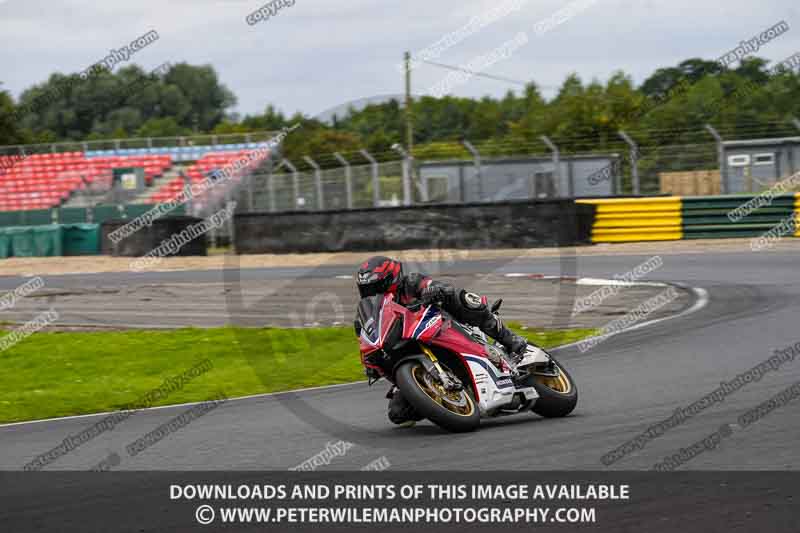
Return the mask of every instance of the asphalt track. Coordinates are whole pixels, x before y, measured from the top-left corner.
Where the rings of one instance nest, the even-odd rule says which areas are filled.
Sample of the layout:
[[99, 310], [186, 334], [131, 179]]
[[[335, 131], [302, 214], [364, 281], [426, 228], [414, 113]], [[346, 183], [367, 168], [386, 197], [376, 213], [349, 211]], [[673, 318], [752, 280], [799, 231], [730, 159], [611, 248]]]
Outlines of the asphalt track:
[[[709, 298], [707, 304], [691, 314], [611, 337], [584, 354], [574, 347], [561, 350], [556, 354], [571, 371], [580, 388], [580, 402], [573, 416], [549, 421], [532, 414], [484, 421], [481, 430], [467, 435], [450, 435], [425, 422], [412, 429], [396, 429], [385, 419], [385, 383], [372, 388], [362, 384], [229, 401], [132, 458], [125, 451], [126, 445], [189, 408], [178, 406], [140, 412], [49, 465], [46, 470], [88, 469], [115, 452], [122, 458], [117, 470], [283, 470], [299, 464], [324, 449], [329, 442], [346, 441], [355, 445], [322, 469], [354, 471], [383, 456], [394, 470], [428, 470], [649, 469], [654, 463], [702, 439], [725, 424], [735, 424], [739, 415], [800, 380], [800, 360], [791, 361], [753, 382], [610, 466], [601, 464], [601, 456], [707, 394], [770, 357], [774, 350], [800, 342], [797, 257], [791, 252], [664, 255], [664, 266], [650, 277], [706, 289]], [[738, 428], [715, 449], [700, 454], [682, 469], [800, 469], [798, 403], [789, 403], [748, 428]], [[93, 416], [0, 427], [0, 468], [14, 470], [100, 419]], [[457, 263], [448, 267], [451, 273], [512, 272], [562, 273], [564, 263], [556, 259], [529, 259], [512, 263], [487, 261]], [[576, 275], [611, 277], [647, 260], [646, 256], [599, 256], [579, 258]], [[153, 279], [219, 280], [220, 273], [145, 273]], [[242, 277], [297, 277], [299, 269], [276, 269], [242, 273]], [[348, 273], [350, 267], [332, 266], [314, 272], [327, 277]], [[104, 273], [102, 283], [124, 283], [129, 278]], [[81, 276], [64, 276], [60, 283], [81, 285]]]

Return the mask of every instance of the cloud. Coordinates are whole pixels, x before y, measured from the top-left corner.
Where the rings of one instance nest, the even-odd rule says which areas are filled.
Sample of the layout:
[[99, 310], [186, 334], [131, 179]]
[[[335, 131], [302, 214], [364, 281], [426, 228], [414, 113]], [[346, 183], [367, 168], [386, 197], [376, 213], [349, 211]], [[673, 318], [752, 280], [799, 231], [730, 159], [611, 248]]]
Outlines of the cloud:
[[[38, 0], [14, 1], [0, 0], [4, 28], [0, 36], [0, 64], [6, 65], [0, 80], [15, 96], [35, 83], [41, 83], [53, 72], [76, 72], [133, 37], [155, 28], [162, 38], [134, 59], [148, 70], [166, 61], [213, 65], [226, 85], [239, 97], [238, 112], [261, 112], [269, 102], [289, 114], [298, 109], [312, 115], [336, 105], [370, 95], [395, 93], [403, 90], [403, 76], [395, 67], [405, 50], [416, 52], [498, 5], [493, 1], [454, 1], [407, 0], [403, 2], [377, 2], [373, 0], [297, 0], [295, 5], [265, 23], [249, 26], [244, 19], [267, 0], [141, 0], [137, 2], [98, 2], [94, 0]], [[608, 78], [615, 70], [624, 70], [640, 83], [658, 67], [673, 65], [689, 57], [715, 58], [761, 29], [784, 19], [793, 27], [789, 33], [758, 53], [777, 61], [797, 51], [791, 48], [800, 25], [794, 0], [779, 0], [757, 5], [748, 0], [719, 2], [632, 0], [598, 0], [592, 6], [516, 51], [513, 56], [488, 68], [489, 73], [521, 80], [533, 80], [545, 87], [544, 96], [552, 96], [568, 74], [576, 71], [584, 80]], [[482, 29], [445, 51], [436, 61], [459, 66], [496, 48], [523, 30], [533, 35], [535, 25], [565, 6], [562, 0], [526, 1], [518, 12]], [[500, 95], [518, 86], [474, 77], [453, 91], [460, 96]], [[420, 92], [441, 80], [448, 72], [426, 64], [413, 70], [413, 91]]]

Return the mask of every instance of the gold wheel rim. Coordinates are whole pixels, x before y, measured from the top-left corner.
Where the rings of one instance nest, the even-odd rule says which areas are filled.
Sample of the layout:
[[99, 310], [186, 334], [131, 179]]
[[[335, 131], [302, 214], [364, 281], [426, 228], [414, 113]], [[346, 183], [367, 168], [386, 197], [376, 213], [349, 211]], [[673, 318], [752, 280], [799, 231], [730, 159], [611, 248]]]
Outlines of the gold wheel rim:
[[571, 383], [562, 370], [556, 364], [556, 368], [558, 372], [558, 376], [553, 376], [535, 375], [536, 381], [552, 390], [561, 394], [570, 394], [572, 387]]
[[430, 398], [440, 406], [450, 412], [459, 416], [470, 417], [474, 412], [474, 404], [471, 397], [465, 390], [457, 391], [447, 391], [439, 384], [433, 383], [430, 376], [421, 365], [416, 365], [412, 370], [412, 375], [418, 387]]

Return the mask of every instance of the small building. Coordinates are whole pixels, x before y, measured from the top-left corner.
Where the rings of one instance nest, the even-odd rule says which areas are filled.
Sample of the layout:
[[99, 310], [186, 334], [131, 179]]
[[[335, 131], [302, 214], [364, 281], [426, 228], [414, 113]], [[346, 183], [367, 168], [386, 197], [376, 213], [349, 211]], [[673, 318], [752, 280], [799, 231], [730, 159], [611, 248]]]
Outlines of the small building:
[[756, 192], [772, 184], [797, 172], [800, 168], [800, 137], [786, 137], [782, 138], [743, 140], [723, 141], [728, 183], [728, 193]]
[[613, 196], [620, 190], [618, 169], [620, 158], [618, 154], [574, 155], [561, 157], [558, 172], [551, 156], [483, 159], [478, 163], [472, 160], [421, 161], [418, 168], [419, 176], [428, 193], [430, 200], [434, 202], [463, 202], [496, 201], [535, 198], [572, 197], [594, 197]]

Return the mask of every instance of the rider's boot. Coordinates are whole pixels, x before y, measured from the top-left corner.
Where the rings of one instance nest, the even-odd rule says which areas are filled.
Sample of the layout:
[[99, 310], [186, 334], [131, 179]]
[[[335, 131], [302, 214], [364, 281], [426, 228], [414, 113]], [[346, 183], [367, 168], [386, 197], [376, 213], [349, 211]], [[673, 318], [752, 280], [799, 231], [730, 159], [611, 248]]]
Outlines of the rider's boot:
[[499, 316], [493, 314], [482, 329], [505, 348], [514, 363], [522, 359], [528, 345], [527, 339], [516, 334], [505, 326]]
[[410, 427], [414, 426], [416, 422], [422, 419], [413, 407], [402, 395], [397, 387], [393, 386], [389, 391], [386, 396], [389, 400], [388, 411], [388, 417], [391, 422], [401, 427]]

